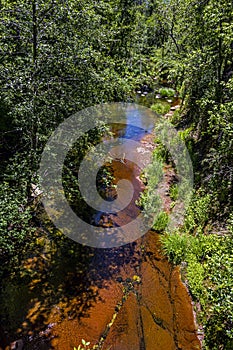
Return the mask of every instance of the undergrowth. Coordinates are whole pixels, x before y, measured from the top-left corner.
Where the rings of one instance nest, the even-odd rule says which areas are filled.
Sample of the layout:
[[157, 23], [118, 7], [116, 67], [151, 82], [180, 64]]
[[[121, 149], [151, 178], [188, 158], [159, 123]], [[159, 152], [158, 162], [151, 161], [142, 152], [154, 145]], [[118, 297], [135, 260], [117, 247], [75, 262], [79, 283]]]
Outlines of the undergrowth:
[[173, 264], [178, 265], [182, 264], [183, 268], [182, 275], [187, 284], [194, 301], [199, 303], [202, 311], [198, 313], [198, 322], [204, 326], [205, 338], [203, 348], [208, 350], [229, 349], [233, 349], [233, 262], [232, 249], [233, 227], [233, 216], [228, 223], [228, 231], [223, 234], [215, 234], [211, 232], [211, 226], [208, 224], [211, 205], [211, 196], [197, 193], [193, 197], [192, 202], [187, 211], [184, 226], [173, 233], [166, 233], [161, 236], [161, 240], [164, 253]]

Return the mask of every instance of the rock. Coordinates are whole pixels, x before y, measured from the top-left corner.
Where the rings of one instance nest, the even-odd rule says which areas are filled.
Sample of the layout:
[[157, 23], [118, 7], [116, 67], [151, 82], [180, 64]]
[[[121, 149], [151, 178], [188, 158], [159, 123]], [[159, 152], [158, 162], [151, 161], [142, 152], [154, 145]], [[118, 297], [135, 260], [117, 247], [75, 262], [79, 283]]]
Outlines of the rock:
[[173, 112], [171, 111], [164, 115], [165, 118], [169, 118], [169, 117], [173, 116]]
[[177, 106], [172, 106], [171, 109], [171, 111], [174, 111], [180, 108], [180, 105], [175, 105]]
[[103, 216], [103, 223], [106, 224], [108, 223], [108, 217], [107, 216]]
[[22, 339], [17, 340], [15, 341], [10, 344], [10, 350], [17, 350], [15, 349], [19, 350], [22, 350], [23, 348], [23, 346], [24, 344]]
[[32, 183], [31, 186], [32, 189], [31, 194], [33, 198], [35, 198], [39, 196], [44, 192], [40, 190], [38, 186]]

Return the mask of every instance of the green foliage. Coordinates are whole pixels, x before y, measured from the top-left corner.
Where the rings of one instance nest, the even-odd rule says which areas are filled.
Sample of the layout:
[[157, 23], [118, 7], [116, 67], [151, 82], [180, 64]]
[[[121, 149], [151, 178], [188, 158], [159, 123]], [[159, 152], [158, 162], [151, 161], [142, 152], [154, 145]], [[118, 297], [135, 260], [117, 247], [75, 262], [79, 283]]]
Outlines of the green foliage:
[[172, 184], [169, 189], [170, 198], [174, 201], [176, 201], [178, 197], [178, 185], [176, 184]]
[[6, 181], [0, 185], [0, 259], [1, 263], [0, 276], [3, 274], [7, 274], [20, 267], [20, 263], [29, 248], [32, 236], [35, 230], [33, 226], [33, 216], [32, 209], [28, 206], [26, 188], [22, 189], [12, 188]]
[[191, 157], [193, 162], [193, 166], [195, 167], [195, 157], [193, 153], [194, 144], [194, 140], [192, 136], [193, 132], [193, 126], [191, 126], [189, 127], [178, 131], [178, 134], [182, 141], [184, 141], [187, 148], [189, 152], [190, 156]]
[[153, 104], [151, 107], [152, 110], [158, 114], [163, 115], [164, 115], [169, 112], [170, 108], [170, 107], [169, 103], [163, 102], [160, 102]]
[[191, 135], [191, 133], [193, 129], [192, 125], [191, 127], [187, 128], [183, 130], [179, 130], [178, 132], [179, 136], [182, 140], [186, 142], [192, 138]]
[[175, 90], [171, 88], [162, 87], [159, 89], [159, 93], [163, 98], [166, 97], [174, 97], [175, 93]]
[[179, 123], [181, 119], [181, 111], [180, 109], [176, 109], [173, 113], [173, 115], [171, 117], [171, 123], [174, 125], [179, 125]]
[[[231, 158], [232, 148], [233, 112], [232, 108], [233, 87], [232, 74], [233, 70], [232, 51], [232, 28], [233, 18], [232, 7], [230, 2], [212, 0], [207, 2], [200, 3], [182, 0], [178, 3], [172, 0], [162, 5], [167, 16], [167, 25], [168, 35], [165, 44], [164, 57], [159, 59], [166, 64], [166, 79], [173, 82], [182, 99], [182, 116], [172, 121], [183, 128], [183, 136], [194, 161], [194, 168], [199, 187], [204, 183], [207, 191], [213, 193], [213, 199], [212, 215], [221, 220], [228, 218], [232, 202], [232, 179], [231, 175], [232, 171]], [[192, 134], [188, 128], [192, 126]]]
[[[5, 262], [0, 266], [7, 265], [8, 259], [16, 262], [27, 236], [26, 232], [33, 232], [29, 203], [34, 204], [30, 192], [32, 182], [37, 184], [35, 180], [40, 160], [40, 155], [49, 136], [61, 122], [72, 114], [88, 106], [111, 101], [127, 101], [136, 84], [147, 78], [148, 57], [144, 57], [144, 48], [146, 44], [144, 11], [145, 4], [140, 5], [130, 2], [126, 3], [120, 0], [115, 2], [72, 1], [68, 3], [63, 1], [53, 2], [44, 0], [40, 2], [14, 1], [5, 1], [1, 3], [0, 40], [1, 59], [0, 64], [0, 124], [1, 128], [0, 141], [1, 170], [3, 170], [2, 179], [10, 184], [8, 190], [1, 186], [1, 197], [5, 207], [1, 208], [2, 218], [0, 239], [2, 244], [1, 253]], [[64, 166], [63, 182], [68, 200], [73, 203], [80, 199], [75, 163], [71, 167]], [[77, 161], [85, 149], [85, 140], [80, 140], [79, 155], [74, 155]], [[88, 141], [97, 141], [99, 136], [94, 132]], [[110, 181], [105, 173], [105, 184]], [[85, 212], [85, 206], [81, 206], [80, 211]], [[22, 207], [22, 213], [18, 211]]]
[[169, 221], [169, 217], [167, 213], [163, 211], [156, 215], [156, 216], [154, 220], [152, 225], [153, 229], [157, 232], [163, 232], [167, 226]]
[[211, 198], [210, 194], [202, 195], [197, 193], [193, 197], [191, 203], [188, 208], [186, 212], [185, 219], [185, 228], [186, 232], [194, 233], [198, 234], [198, 233], [203, 231], [203, 230], [207, 224], [209, 219], [209, 215], [211, 208]]
[[163, 250], [168, 257], [170, 261], [177, 265], [182, 263], [184, 275], [190, 291], [194, 299], [201, 303], [202, 312], [198, 314], [198, 320], [204, 326], [205, 332], [205, 337], [204, 348], [209, 349], [230, 348], [233, 338], [232, 326], [233, 322], [232, 294], [233, 286], [233, 267], [232, 250], [231, 246], [233, 229], [232, 218], [229, 219], [228, 227], [229, 231], [228, 235], [223, 236], [214, 234], [204, 234], [209, 222], [209, 216], [211, 205], [211, 197], [200, 192], [194, 195], [191, 203], [187, 211], [184, 226], [179, 231], [163, 235], [161, 239]]
[[[189, 0], [151, 1], [86, 1], [28, 2], [24, 1], [3, 1], [1, 5], [0, 38], [1, 63], [0, 90], [0, 145], [2, 180], [0, 187], [0, 244], [0, 274], [17, 268], [28, 247], [32, 244], [31, 236], [34, 231], [33, 214], [30, 205], [30, 188], [35, 179], [41, 152], [50, 134], [62, 120], [85, 107], [99, 103], [114, 101], [129, 101], [136, 86], [149, 85], [158, 89], [157, 81], [174, 88], [161, 87], [159, 92], [162, 97], [173, 97], [178, 90], [181, 98], [182, 113], [175, 111], [172, 120], [180, 130], [179, 135], [185, 142], [193, 160], [196, 191], [191, 204], [187, 211], [184, 226], [180, 231], [162, 237], [164, 250], [174, 264], [186, 263], [186, 275], [193, 298], [200, 299], [203, 312], [202, 322], [205, 328], [205, 349], [232, 349], [232, 343], [232, 250], [231, 245], [232, 235], [208, 235], [208, 229], [213, 221], [225, 223], [227, 219], [232, 233], [232, 191], [233, 88], [233, 51], [232, 44], [233, 14], [231, 1], [215, 0], [199, 2]], [[165, 228], [168, 215], [161, 210], [161, 198], [155, 193], [162, 175], [163, 162], [172, 162], [169, 153], [159, 141], [152, 164], [147, 170], [148, 190], [141, 196], [141, 202], [148, 217], [155, 215], [153, 226], [158, 230]], [[75, 161], [72, 167], [64, 167], [64, 183], [70, 203], [79, 196]], [[152, 105], [152, 110], [163, 115], [169, 111], [169, 104], [160, 102]], [[174, 184], [170, 189], [170, 196], [174, 201], [177, 197], [177, 189]], [[78, 348], [86, 349], [90, 345], [84, 341]], [[105, 173], [105, 183], [110, 181]], [[92, 134], [92, 141], [97, 139]]]
[[[230, 246], [232, 234], [223, 236], [214, 234], [210, 234], [212, 221], [223, 226], [229, 218], [229, 229], [232, 233], [232, 188], [233, 184], [232, 173], [232, 149], [233, 111], [232, 106], [233, 90], [232, 31], [233, 15], [231, 2], [211, 0], [206, 2], [180, 1], [171, 0], [160, 5], [161, 27], [167, 35], [162, 48], [157, 50], [156, 63], [161, 81], [165, 80], [172, 83], [181, 98], [182, 114], [173, 115], [172, 121], [180, 129], [179, 133], [181, 138], [185, 141], [192, 158], [194, 167], [196, 192], [186, 214], [184, 227], [178, 232], [161, 237], [164, 249], [170, 260], [177, 265], [184, 261], [186, 279], [193, 297], [200, 300], [202, 308], [202, 313], [198, 312], [199, 321], [204, 325], [205, 331], [204, 349], [233, 349], [232, 332], [232, 316], [233, 312], [232, 297], [233, 284], [232, 271], [232, 250]], [[160, 150], [160, 154], [165, 158], [166, 154]]]
[[207, 257], [204, 265], [205, 271], [207, 291], [206, 302], [205, 307], [207, 311], [207, 315], [211, 315], [205, 319], [205, 327], [207, 338], [206, 343], [209, 349], [217, 349], [221, 346], [225, 346], [226, 348], [230, 348], [229, 346], [233, 344], [233, 309], [232, 305], [233, 291], [233, 275], [232, 238], [232, 233], [231, 235], [216, 238]]
[[[177, 265], [182, 263], [183, 267], [183, 274], [187, 280], [188, 285], [193, 298], [201, 303], [202, 313], [198, 313], [199, 322], [204, 325], [206, 337], [204, 347], [206, 349], [218, 349], [223, 346], [227, 348], [232, 344], [233, 334], [232, 330], [233, 318], [232, 298], [233, 284], [233, 279], [232, 238], [232, 219], [229, 220], [229, 233], [226, 235], [204, 234], [208, 220], [208, 215], [210, 208], [210, 197], [207, 195], [201, 196], [197, 194], [193, 199], [187, 213], [184, 228], [170, 234], [166, 234], [161, 237], [162, 246], [164, 252], [168, 257], [170, 261]], [[191, 236], [192, 231], [195, 235]]]
[[187, 236], [185, 235], [181, 235], [175, 232], [170, 234], [166, 234], [160, 237], [162, 244], [164, 253], [168, 256], [169, 260], [175, 264], [176, 265], [182, 264], [180, 263], [186, 260], [185, 259], [188, 249], [189, 241]]
[[156, 138], [155, 140], [156, 146], [155, 150], [153, 152], [156, 158], [163, 162], [164, 163], [169, 164], [172, 160], [170, 153], [166, 146], [159, 140], [161, 139]]
[[139, 203], [143, 208], [145, 215], [152, 220], [151, 225], [156, 231], [163, 231], [166, 226], [167, 226], [168, 222], [168, 215], [163, 211], [162, 206], [162, 202], [161, 198], [158, 194], [157, 191], [159, 183], [162, 178], [163, 174], [163, 161], [158, 157], [156, 152], [153, 152], [153, 158], [152, 163], [145, 169], [145, 173], [144, 175], [147, 181], [147, 189], [141, 194]]
[[201, 299], [203, 294], [203, 288], [205, 272], [203, 265], [198, 261], [196, 257], [193, 253], [193, 255], [189, 255], [187, 265], [187, 274], [186, 276], [188, 281], [188, 285], [191, 292], [194, 297], [198, 299]]
[[232, 195], [233, 183], [231, 175], [233, 171], [232, 156], [232, 151], [233, 147], [232, 143], [233, 137], [233, 102], [228, 102], [219, 106], [214, 106], [212, 111], [208, 111], [208, 127], [207, 131], [208, 135], [212, 135], [212, 141], [205, 158], [202, 163], [205, 174], [205, 180], [207, 183], [207, 187], [210, 192], [214, 192], [214, 197], [213, 206], [218, 214], [219, 218], [227, 217], [229, 212], [231, 211], [232, 203]]

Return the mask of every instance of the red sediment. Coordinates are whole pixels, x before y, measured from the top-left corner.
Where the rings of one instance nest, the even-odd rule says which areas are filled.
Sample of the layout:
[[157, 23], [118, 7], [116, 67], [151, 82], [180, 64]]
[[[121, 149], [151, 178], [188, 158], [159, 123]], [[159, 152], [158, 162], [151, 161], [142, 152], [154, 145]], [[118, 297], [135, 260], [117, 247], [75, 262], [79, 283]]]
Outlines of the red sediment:
[[[170, 265], [165, 257], [159, 253], [159, 238], [157, 234], [151, 231], [144, 238], [137, 241], [134, 257], [141, 257], [141, 263], [134, 265], [129, 263], [122, 266], [115, 280], [108, 281], [104, 287], [98, 290], [100, 298], [89, 310], [87, 316], [71, 320], [60, 320], [52, 330], [51, 335], [55, 336], [51, 343], [56, 350], [69, 350], [81, 343], [82, 339], [90, 341], [92, 345], [97, 344], [104, 333], [106, 338], [101, 349], [106, 350], [111, 346], [111, 350], [152, 350], [171, 350], [175, 349], [192, 350], [201, 348], [196, 331], [190, 298], [180, 278], [179, 269]], [[119, 311], [116, 306], [122, 301], [124, 287], [126, 298]], [[134, 282], [136, 275], [141, 279], [139, 283]], [[106, 331], [110, 322], [111, 327]], [[113, 314], [117, 315], [113, 321]], [[143, 245], [145, 250], [141, 251]]]

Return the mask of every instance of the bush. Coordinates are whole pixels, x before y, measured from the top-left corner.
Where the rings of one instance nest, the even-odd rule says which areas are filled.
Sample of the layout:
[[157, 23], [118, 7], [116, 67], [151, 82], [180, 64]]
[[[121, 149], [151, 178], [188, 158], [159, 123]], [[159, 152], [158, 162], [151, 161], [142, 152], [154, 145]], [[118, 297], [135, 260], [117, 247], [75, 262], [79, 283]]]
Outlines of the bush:
[[232, 240], [233, 236], [232, 233], [227, 236], [216, 236], [209, 252], [206, 256], [206, 260], [204, 265], [207, 290], [207, 297], [206, 304], [203, 306], [204, 310], [208, 316], [204, 319], [204, 323], [207, 341], [206, 342], [209, 349], [232, 349], [233, 341], [233, 308], [232, 304], [233, 296], [233, 268], [232, 245]]
[[198, 193], [196, 193], [193, 197], [192, 201], [186, 212], [185, 221], [185, 230], [188, 232], [194, 232], [198, 234], [198, 233], [203, 231], [204, 227], [206, 226], [209, 219], [209, 215], [211, 206], [211, 196], [208, 194], [204, 195], [204, 193], [202, 196], [201, 191]]
[[177, 265], [181, 264], [181, 262], [185, 261], [187, 254], [187, 253], [189, 246], [189, 237], [183, 234], [179, 234], [179, 232], [175, 232], [170, 234], [168, 233], [162, 236], [161, 237], [162, 247], [164, 254], [168, 257], [169, 261]]
[[158, 114], [163, 115], [164, 115], [169, 112], [170, 108], [170, 104], [165, 102], [160, 102], [153, 104], [151, 107], [152, 110]]
[[175, 93], [175, 90], [171, 88], [161, 87], [159, 90], [159, 94], [163, 97], [174, 97]]
[[227, 349], [231, 349], [233, 342], [233, 309], [232, 305], [233, 295], [233, 271], [232, 240], [233, 236], [232, 223], [230, 222], [230, 231], [228, 235], [224, 236], [213, 234], [206, 235], [201, 233], [194, 237], [186, 232], [179, 232], [179, 231], [161, 236], [162, 248], [167, 257], [173, 264], [178, 265], [185, 261], [183, 274], [187, 280], [190, 292], [195, 299], [200, 301], [202, 312], [198, 314], [199, 319], [199, 323], [203, 325], [205, 330], [205, 340], [204, 349], [210, 350]]
[[196, 257], [194, 254], [189, 256], [188, 260], [187, 269], [187, 275], [186, 275], [188, 282], [189, 287], [192, 294], [196, 299], [201, 299], [203, 295], [203, 284], [205, 271], [203, 265], [199, 262], [198, 262]]

